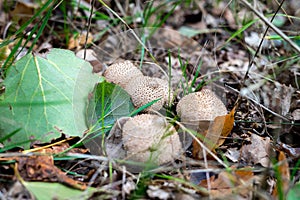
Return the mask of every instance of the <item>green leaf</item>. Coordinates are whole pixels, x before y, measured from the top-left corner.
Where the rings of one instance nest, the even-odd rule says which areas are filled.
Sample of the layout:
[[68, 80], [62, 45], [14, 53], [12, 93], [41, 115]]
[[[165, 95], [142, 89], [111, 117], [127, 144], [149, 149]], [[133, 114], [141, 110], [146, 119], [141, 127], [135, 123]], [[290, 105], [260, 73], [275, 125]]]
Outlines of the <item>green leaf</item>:
[[134, 109], [134, 107], [131, 101], [129, 94], [119, 86], [115, 84], [104, 81], [97, 84], [94, 89], [93, 94], [89, 101], [87, 112], [87, 117], [88, 125], [92, 133], [93, 132], [97, 132], [101, 131], [103, 133], [107, 132], [112, 126], [115, 122], [118, 119], [125, 116], [130, 116], [130, 115]]
[[179, 31], [179, 33], [185, 36], [190, 38], [200, 34], [201, 34], [209, 32], [205, 29], [206, 30], [200, 30], [185, 26], [181, 26], [183, 27], [180, 27], [178, 31]]
[[[5, 141], [5, 145], [18, 144], [23, 141], [30, 140], [35, 140], [41, 142], [49, 142], [53, 139], [60, 137], [63, 132], [68, 136], [81, 136], [87, 128], [85, 120], [85, 111], [88, 94], [93, 88], [98, 79], [96, 75], [92, 74], [92, 68], [89, 63], [75, 56], [73, 52], [67, 50], [53, 49], [47, 55], [47, 59], [29, 54], [25, 56], [9, 69], [4, 83], [5, 87], [4, 100], [0, 102], [0, 138], [4, 137], [8, 134], [20, 128], [21, 130]], [[29, 148], [29, 142], [22, 147]]]
[[58, 183], [38, 182], [23, 182], [23, 184], [26, 188], [29, 191], [39, 200], [50, 200], [55, 199], [59, 200], [66, 199], [88, 199], [93, 193], [97, 191], [95, 188], [88, 188], [87, 190], [83, 191], [71, 188], [64, 185]]

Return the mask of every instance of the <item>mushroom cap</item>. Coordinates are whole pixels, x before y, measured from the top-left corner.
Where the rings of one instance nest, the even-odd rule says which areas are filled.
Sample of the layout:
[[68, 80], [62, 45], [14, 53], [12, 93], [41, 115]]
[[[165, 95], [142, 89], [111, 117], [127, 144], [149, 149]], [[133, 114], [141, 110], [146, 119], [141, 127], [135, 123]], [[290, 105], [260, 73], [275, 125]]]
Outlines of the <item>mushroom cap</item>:
[[185, 96], [181, 99], [177, 105], [176, 109], [177, 113], [180, 117], [182, 122], [186, 122], [211, 121], [215, 119], [215, 117], [225, 115], [227, 114], [227, 110], [224, 104], [223, 103], [211, 90], [207, 89], [202, 89], [201, 91], [194, 93], [189, 94]]
[[124, 125], [122, 133], [124, 149], [127, 151], [127, 155], [130, 160], [141, 162], [146, 162], [150, 160], [160, 165], [174, 160], [182, 151], [182, 146], [178, 135], [175, 128], [170, 124], [168, 124], [164, 118], [157, 115], [149, 114], [142, 114], [129, 119]]
[[125, 89], [131, 97], [133, 103], [135, 107], [140, 107], [152, 101], [160, 98], [161, 99], [146, 109], [148, 111], [152, 110], [157, 111], [161, 109], [165, 103], [169, 104], [170, 103], [173, 96], [173, 92], [169, 87], [168, 81], [158, 78], [154, 78], [146, 76], [139, 76], [129, 81], [125, 88]]
[[[137, 162], [142, 164], [146, 162], [158, 165], [164, 164], [172, 161], [180, 155], [183, 151], [181, 142], [175, 128], [165, 120], [165, 118], [152, 114], [141, 114], [143, 115], [138, 115], [132, 118], [122, 118], [117, 121], [106, 139], [105, 146], [108, 157], [127, 160]], [[142, 165], [125, 163], [129, 171], [134, 172], [138, 172], [140, 171], [145, 167]]]
[[104, 73], [104, 76], [108, 82], [111, 82], [120, 85], [123, 89], [129, 81], [135, 77], [139, 76], [143, 76], [142, 72], [131, 62], [127, 60], [125, 61], [116, 63], [109, 66]]

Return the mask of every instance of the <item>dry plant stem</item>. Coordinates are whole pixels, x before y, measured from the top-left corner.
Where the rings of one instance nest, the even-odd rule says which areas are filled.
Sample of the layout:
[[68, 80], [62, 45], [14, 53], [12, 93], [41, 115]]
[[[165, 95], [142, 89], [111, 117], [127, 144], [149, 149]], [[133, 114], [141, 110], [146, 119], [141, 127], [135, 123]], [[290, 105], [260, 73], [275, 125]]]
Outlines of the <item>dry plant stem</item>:
[[[263, 105], [253, 99], [249, 97], [245, 96], [246, 98], [250, 100], [254, 103], [260, 106], [264, 109], [269, 112], [275, 116], [276, 116], [284, 120], [285, 121], [291, 122], [290, 121], [290, 120], [281, 115], [276, 113]], [[240, 91], [237, 90], [227, 85], [226, 86], [226, 87], [239, 94], [239, 97], [241, 97]]]
[[[209, 192], [209, 198], [211, 198], [211, 180], [210, 182], [209, 172], [205, 172], [207, 184], [207, 188]], [[201, 151], [203, 152], [204, 164], [206, 169], [210, 168], [208, 166], [207, 158], [207, 155], [205, 150]]]
[[199, 145], [200, 145], [202, 149], [208, 152], [212, 157], [216, 159], [216, 161], [217, 161], [226, 168], [230, 167], [228, 166], [220, 159], [212, 152], [195, 136], [192, 134], [191, 134], [194, 140], [196, 140]]
[[[258, 53], [261, 47], [265, 37], [270, 27], [279, 35], [287, 41], [294, 49], [300, 53], [300, 48], [285, 35], [282, 31], [272, 24], [272, 22], [274, 19], [276, 15], [281, 8], [283, 3], [286, 0], [282, 0], [282, 1], [272, 18], [270, 23], [264, 16], [264, 15], [259, 12], [250, 4], [245, 0], [240, 0], [251, 10], [263, 21], [268, 25], [267, 28], [264, 33], [263, 37], [260, 42], [258, 47], [254, 55], [250, 61], [248, 67], [241, 84], [243, 87], [248, 75], [250, 70], [253, 64], [254, 60]], [[235, 103], [235, 107], [239, 107], [242, 97], [240, 93]], [[253, 101], [256, 103], [255, 100], [250, 99]]]
[[300, 47], [296, 44], [285, 34], [273, 24], [262, 14], [254, 8], [253, 7], [252, 5], [245, 0], [241, 0], [243, 4], [244, 4], [251, 10], [263, 21], [271, 28], [288, 43], [295, 49], [300, 55]]
[[121, 5], [119, 0], [115, 0], [116, 5], [124, 17], [125, 15], [126, 17], [126, 14], [123, 8], [122, 9], [122, 5]]
[[154, 62], [158, 63], [154, 56], [152, 54], [142, 41], [140, 39], [134, 31], [118, 14], [114, 11], [102, 0], [97, 0], [103, 5], [114, 15], [126, 26], [136, 39], [149, 54], [152, 59], [154, 60]]
[[[105, 169], [103, 164], [102, 166], [100, 165], [96, 171], [92, 176], [88, 183], [88, 187], [91, 187], [92, 185], [95, 181], [99, 174]], [[108, 162], [105, 163], [108, 164]]]
[[[260, 42], [257, 49], [248, 66], [248, 68], [245, 74], [243, 79], [242, 86], [243, 86], [250, 70], [253, 64], [255, 58], [256, 58], [259, 51], [263, 43], [264, 39], [265, 38], [268, 31], [270, 27], [269, 23]], [[276, 15], [281, 8], [285, 0], [282, 0], [282, 1], [272, 18], [270, 22], [269, 22], [271, 25]]]
[[[90, 155], [84, 154], [72, 153], [68, 153], [65, 155], [69, 156], [81, 158], [87, 158], [85, 159], [95, 160], [108, 163], [109, 162], [114, 162], [118, 163], [119, 161], [120, 160], [110, 159], [109, 158], [102, 156]], [[126, 171], [127, 174], [135, 178], [136, 178], [135, 175], [134, 175], [128, 171]], [[121, 171], [122, 171], [122, 169], [118, 169]], [[1, 158], [1, 153], [0, 156]]]
[[25, 182], [23, 178], [21, 176], [18, 169], [18, 164], [17, 162], [14, 166], [14, 173], [17, 179], [24, 185], [24, 181]]
[[149, 51], [147, 47], [142, 42], [138, 37], [136, 34], [124, 20], [114, 11], [103, 1], [101, 0], [98, 1], [103, 5], [114, 15], [127, 27], [130, 31], [132, 31], [134, 36], [143, 47], [148, 51]]
[[66, 153], [67, 156], [69, 156], [81, 158], [86, 158], [94, 160], [102, 161], [106, 161], [107, 162], [111, 160], [111, 159], [108, 158], [104, 156], [100, 156], [90, 155], [85, 154], [71, 153]]
[[13, 23], [12, 22], [8, 22], [4, 29], [3, 34], [3, 39], [5, 39], [7, 35], [8, 30]]
[[282, 4], [284, 1], [281, 3], [280, 3], [276, 0], [275, 1], [278, 6], [280, 6], [280, 10], [282, 10], [282, 11], [287, 17], [287, 18], [292, 25], [293, 23], [290, 16], [289, 15], [283, 7], [282, 9], [282, 5], [279, 4]]
[[149, 64], [154, 64], [164, 75], [165, 77], [166, 75], [166, 78], [170, 79], [169, 78], [169, 77], [167, 73], [163, 70], [161, 66], [156, 63], [153, 63], [145, 61], [144, 63]]
[[57, 145], [73, 139], [74, 138], [68, 138], [63, 140], [50, 144], [45, 146], [39, 147], [32, 149], [22, 151], [22, 153], [26, 154], [32, 152], [38, 151], [42, 149], [45, 149], [50, 147], [55, 146]]
[[124, 187], [126, 180], [126, 167], [124, 166], [122, 166], [122, 192], [121, 190], [122, 194], [122, 199], [125, 199], [125, 194], [126, 196], [125, 192]]
[[122, 186], [122, 180], [118, 180], [120, 181], [116, 181], [112, 183], [110, 183], [108, 184], [103, 186], [102, 189], [105, 190], [111, 190], [113, 188], [118, 188], [121, 184]]
[[15, 157], [29, 157], [33, 155], [37, 155], [34, 153], [28, 153], [26, 154], [22, 153], [18, 153], [12, 152], [14, 153], [0, 153], [0, 160], [4, 158]]
[[88, 19], [87, 32], [84, 45], [84, 60], [86, 59], [86, 55], [87, 43], [89, 35], [91, 24], [93, 12], [95, 1], [96, 0], [92, 0], [91, 4], [91, 8], [90, 15]]
[[164, 165], [165, 166], [160, 166], [154, 169], [148, 170], [147, 171], [147, 172], [152, 173], [163, 173], [170, 172], [174, 172], [175, 169], [179, 169], [184, 168], [188, 165], [184, 164], [179, 164], [181, 165], [176, 164], [175, 168], [174, 165], [170, 166]]

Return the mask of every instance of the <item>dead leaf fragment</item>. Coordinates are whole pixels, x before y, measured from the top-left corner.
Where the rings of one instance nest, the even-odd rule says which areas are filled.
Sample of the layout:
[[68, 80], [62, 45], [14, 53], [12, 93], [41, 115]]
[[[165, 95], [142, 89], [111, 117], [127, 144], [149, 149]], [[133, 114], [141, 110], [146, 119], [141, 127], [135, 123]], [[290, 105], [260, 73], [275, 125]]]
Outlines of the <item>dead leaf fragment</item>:
[[300, 120], [300, 109], [297, 109], [293, 111], [292, 114], [294, 120]]
[[99, 75], [102, 75], [102, 73], [106, 68], [105, 67], [102, 62], [101, 62], [97, 59], [96, 54], [93, 49], [80, 49], [76, 54], [77, 57], [84, 59], [89, 62], [92, 66], [93, 68], [93, 72], [97, 73], [102, 72]]
[[26, 3], [26, 1], [17, 1], [16, 6], [15, 4], [14, 10], [9, 14], [12, 16], [12, 20], [16, 23], [20, 25], [21, 25], [28, 21], [30, 18], [34, 13], [34, 9], [36, 9], [38, 5], [36, 4]]
[[[233, 108], [231, 112], [229, 114], [221, 116], [217, 116], [214, 120], [210, 125], [207, 131], [201, 133], [199, 133], [206, 137], [203, 138], [205, 139], [199, 138], [209, 150], [213, 151], [224, 143], [225, 139], [230, 133], [233, 127], [234, 121], [235, 108]], [[202, 148], [201, 147], [198, 143], [198, 142], [194, 140], [193, 143], [193, 157], [197, 159], [199, 159], [203, 158]]]
[[43, 149], [39, 152], [42, 154], [47, 154], [45, 155], [37, 155], [26, 157], [20, 157], [16, 159], [18, 163], [16, 168], [14, 169], [18, 171], [15, 173], [20, 174], [20, 175], [24, 180], [29, 181], [38, 181], [53, 182], [57, 182], [64, 183], [65, 184], [81, 190], [85, 189], [86, 187], [83, 183], [74, 180], [68, 177], [67, 175], [54, 165], [53, 156], [49, 153], [51, 153], [49, 149]]
[[90, 44], [93, 40], [93, 36], [89, 33], [88, 38], [85, 37], [87, 37], [87, 33], [85, 32], [81, 33], [83, 34], [77, 35], [73, 35], [70, 39], [68, 45], [68, 49], [73, 49], [75, 48], [80, 49], [82, 46], [86, 44]]
[[276, 199], [278, 199], [278, 190], [280, 187], [283, 191], [282, 192], [286, 195], [289, 189], [290, 177], [289, 167], [288, 162], [285, 155], [281, 150], [279, 153], [278, 159], [279, 165], [278, 169], [279, 175], [281, 177], [276, 177], [280, 179], [280, 181], [277, 179], [276, 187], [274, 189], [272, 193], [272, 196]]
[[235, 29], [237, 28], [237, 25], [236, 24], [234, 15], [230, 9], [226, 8], [226, 10], [224, 12], [224, 17], [227, 21], [228, 24], [230, 28]]
[[130, 194], [135, 188], [136, 190], [136, 184], [132, 181], [134, 180], [132, 180], [128, 178], [128, 179], [125, 184], [122, 185], [122, 191], [126, 194]]
[[[220, 173], [217, 175], [212, 176], [209, 181], [210, 183], [210, 197], [215, 198], [225, 197], [229, 199], [228, 197], [232, 195], [235, 195], [235, 199], [238, 199], [248, 197], [251, 195], [253, 186], [253, 180], [258, 177], [255, 177], [254, 174], [250, 168], [235, 169], [235, 167], [231, 167], [233, 171], [224, 171]], [[208, 182], [207, 180], [203, 180], [199, 185], [204, 187], [208, 187]]]
[[[0, 48], [0, 68], [1, 68], [3, 64], [11, 52], [11, 50], [10, 50], [8, 45], [5, 46]], [[4, 42], [2, 41], [4, 40], [0, 39], [0, 43]]]
[[251, 137], [251, 144], [243, 145], [241, 149], [241, 159], [248, 162], [248, 163], [259, 164], [260, 164], [265, 167], [268, 167], [269, 161], [269, 155], [270, 139], [269, 137], [265, 137], [265, 138], [259, 136], [255, 134], [252, 134]]
[[234, 162], [238, 162], [240, 157], [240, 151], [236, 148], [231, 148], [227, 149], [227, 150], [224, 155], [232, 161]]
[[148, 188], [147, 192], [148, 196], [152, 198], [163, 199], [169, 199], [170, 197], [170, 193], [166, 191], [165, 191], [158, 186], [156, 186], [150, 185]]
[[[275, 85], [276, 87], [273, 94], [274, 96], [270, 104], [270, 108], [273, 110], [278, 110], [283, 116], [287, 115], [288, 112], [291, 106], [291, 104], [292, 96], [296, 89], [291, 86], [292, 85], [286, 86], [286, 85], [275, 82]], [[285, 98], [282, 98], [283, 97]]]

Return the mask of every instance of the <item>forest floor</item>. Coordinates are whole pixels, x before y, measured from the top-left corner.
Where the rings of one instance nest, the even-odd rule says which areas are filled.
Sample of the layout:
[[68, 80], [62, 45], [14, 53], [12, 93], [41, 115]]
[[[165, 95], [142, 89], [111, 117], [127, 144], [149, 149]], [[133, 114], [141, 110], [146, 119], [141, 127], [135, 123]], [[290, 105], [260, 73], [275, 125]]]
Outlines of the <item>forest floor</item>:
[[[141, 69], [143, 75], [167, 80], [174, 92], [174, 100], [171, 105], [160, 110], [159, 114], [165, 117], [176, 129], [179, 133], [182, 129], [176, 108], [177, 104], [187, 93], [198, 92], [204, 88], [212, 90], [224, 104], [228, 112], [232, 114], [232, 120], [225, 121], [221, 127], [230, 127], [226, 134], [220, 133], [216, 135], [219, 145], [209, 149], [206, 156], [199, 156], [202, 151], [196, 141], [203, 142], [203, 137], [195, 137], [192, 143], [184, 144], [184, 151], [173, 161], [150, 169], [146, 167], [138, 172], [132, 171], [118, 159], [111, 159], [102, 152], [101, 136], [86, 142], [87, 130], [76, 137], [69, 137], [60, 126], [60, 137], [54, 137], [42, 142], [31, 142], [26, 146], [14, 143], [15, 132], [9, 134], [1, 125], [7, 122], [6, 116], [0, 117], [0, 199], [193, 199], [205, 198], [210, 199], [296, 199], [300, 198], [300, 63], [300, 3], [296, 0], [285, 0], [282, 5], [277, 1], [215, 1], [207, 0], [185, 1], [104, 1], [44, 1], [40, 2], [25, 1], [0, 1], [0, 110], [4, 108], [1, 103], [5, 101], [11, 69], [25, 54], [44, 57], [54, 48], [70, 50], [78, 57], [87, 60], [93, 68], [93, 73], [101, 77], [109, 66], [114, 63], [129, 60]], [[24, 140], [32, 140], [24, 135]], [[60, 121], [69, 121], [61, 117]], [[215, 110], [222, 109], [216, 106]]]

